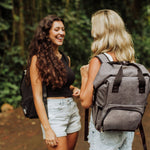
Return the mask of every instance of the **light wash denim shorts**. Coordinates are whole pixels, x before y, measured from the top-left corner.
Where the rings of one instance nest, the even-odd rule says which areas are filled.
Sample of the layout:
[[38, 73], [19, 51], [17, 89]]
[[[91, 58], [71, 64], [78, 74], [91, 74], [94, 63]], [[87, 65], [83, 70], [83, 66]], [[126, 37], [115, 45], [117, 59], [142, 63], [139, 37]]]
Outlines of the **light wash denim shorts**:
[[89, 128], [89, 132], [88, 141], [90, 145], [90, 150], [132, 150], [132, 144], [134, 137], [134, 132], [117, 131], [110, 131], [100, 132], [97, 130], [96, 129], [93, 123], [92, 116], [91, 116]]
[[[76, 132], [80, 130], [81, 128], [80, 117], [78, 108], [76, 102], [74, 102], [73, 98], [66, 98], [62, 99], [49, 99], [47, 100], [48, 114], [49, 122], [51, 127], [55, 133], [57, 137], [67, 136], [67, 134]], [[43, 134], [43, 139], [45, 139], [45, 132], [43, 126], [41, 125], [42, 130]]]

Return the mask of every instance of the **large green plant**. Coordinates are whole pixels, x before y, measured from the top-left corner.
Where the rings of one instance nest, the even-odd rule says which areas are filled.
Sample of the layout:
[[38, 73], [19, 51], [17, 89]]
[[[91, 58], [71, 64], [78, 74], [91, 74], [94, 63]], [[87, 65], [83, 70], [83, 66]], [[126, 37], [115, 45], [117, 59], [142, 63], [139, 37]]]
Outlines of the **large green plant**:
[[1, 58], [2, 63], [0, 65], [0, 99], [0, 103], [9, 103], [13, 105], [14, 107], [18, 106], [19, 102], [21, 98], [20, 93], [20, 84], [22, 71], [22, 67], [25, 62], [24, 61], [19, 55], [20, 49], [19, 45], [18, 47], [14, 47], [10, 50], [12, 51], [6, 51], [5, 49], [4, 53], [3, 58]]
[[[44, 0], [31, 1], [29, 0], [23, 1], [22, 9], [20, 9], [20, 5], [19, 1], [9, 0], [2, 0], [0, 3], [0, 39], [0, 81], [0, 105], [6, 102], [11, 104], [16, 107], [21, 99], [19, 89], [21, 77], [23, 69], [26, 64], [26, 59], [28, 55], [28, 47], [32, 37], [34, 33], [35, 28], [41, 19], [49, 14], [56, 14], [64, 19], [65, 23], [66, 33], [64, 44], [61, 48], [65, 53], [71, 57], [71, 64], [72, 68], [75, 72], [76, 78], [74, 85], [80, 87], [80, 67], [83, 65], [88, 63], [91, 52], [91, 29], [91, 25], [90, 21], [92, 13], [99, 9], [108, 8], [118, 11], [123, 17], [130, 32], [133, 36], [134, 44], [136, 52], [136, 56], [138, 61], [144, 64], [148, 67], [150, 67], [150, 50], [149, 46], [150, 40], [149, 36], [150, 34], [150, 6], [145, 2], [141, 0], [141, 3], [137, 4], [131, 0], [127, 1], [129, 2], [116, 0], [114, 1], [104, 0], [100, 1], [96, 1], [88, 0], [90, 1], [78, 0], [54, 0], [56, 1]], [[20, 19], [24, 20], [22, 26], [24, 30], [22, 33], [24, 36], [24, 49], [20, 48], [19, 39], [23, 37], [19, 35]], [[134, 7], [137, 5], [141, 5], [141, 7]], [[21, 16], [19, 12], [23, 12]]]

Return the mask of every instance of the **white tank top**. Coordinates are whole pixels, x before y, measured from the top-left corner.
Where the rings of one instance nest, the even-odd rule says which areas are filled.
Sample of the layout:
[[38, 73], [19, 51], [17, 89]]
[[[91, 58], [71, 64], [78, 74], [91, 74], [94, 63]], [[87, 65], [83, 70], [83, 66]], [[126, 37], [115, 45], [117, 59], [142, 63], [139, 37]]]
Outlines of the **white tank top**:
[[108, 58], [110, 61], [113, 61], [113, 59], [111, 55], [107, 53], [104, 53]]

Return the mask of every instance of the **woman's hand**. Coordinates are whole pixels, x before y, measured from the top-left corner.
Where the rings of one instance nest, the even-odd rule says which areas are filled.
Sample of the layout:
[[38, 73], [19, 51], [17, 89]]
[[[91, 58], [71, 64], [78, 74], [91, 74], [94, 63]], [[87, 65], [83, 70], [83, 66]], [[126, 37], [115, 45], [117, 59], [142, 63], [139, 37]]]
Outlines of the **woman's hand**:
[[45, 131], [45, 137], [46, 135], [45, 140], [45, 141], [48, 146], [55, 147], [58, 145], [58, 138], [57, 138], [55, 133], [52, 129], [48, 129], [50, 130]]
[[89, 64], [87, 65], [85, 65], [80, 68], [80, 72], [82, 77], [86, 77], [87, 79], [88, 76]]
[[79, 97], [80, 95], [80, 89], [76, 87], [74, 87], [73, 92], [72, 96], [73, 95], [75, 97]]

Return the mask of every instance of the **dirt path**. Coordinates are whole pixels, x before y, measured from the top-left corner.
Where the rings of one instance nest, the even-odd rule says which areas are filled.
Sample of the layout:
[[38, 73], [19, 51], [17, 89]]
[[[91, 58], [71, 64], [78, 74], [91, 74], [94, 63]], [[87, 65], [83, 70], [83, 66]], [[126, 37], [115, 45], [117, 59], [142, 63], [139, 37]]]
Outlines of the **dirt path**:
[[[33, 119], [33, 120], [25, 118], [22, 112], [22, 110], [20, 107], [11, 112], [4, 113], [0, 113], [0, 150], [46, 150], [46, 146], [42, 139], [42, 135], [40, 125], [40, 123], [38, 119]], [[74, 150], [88, 150], [88, 143], [84, 141], [84, 109], [82, 109], [80, 104], [77, 102], [79, 107], [82, 120], [82, 128], [79, 134], [78, 143], [77, 141], [76, 149]], [[144, 127], [146, 135], [147, 144], [148, 146], [148, 150], [150, 150], [150, 95], [148, 101], [148, 106], [145, 114], [143, 120]], [[143, 150], [142, 144], [139, 131], [137, 130], [135, 133], [135, 137], [133, 145], [133, 150]]]

